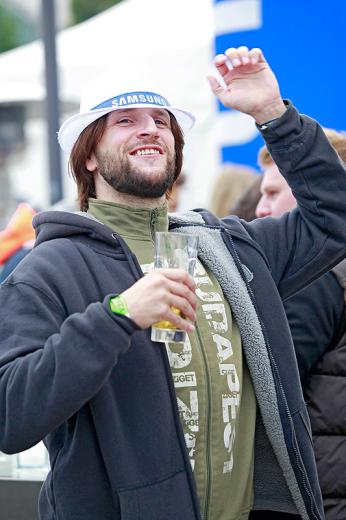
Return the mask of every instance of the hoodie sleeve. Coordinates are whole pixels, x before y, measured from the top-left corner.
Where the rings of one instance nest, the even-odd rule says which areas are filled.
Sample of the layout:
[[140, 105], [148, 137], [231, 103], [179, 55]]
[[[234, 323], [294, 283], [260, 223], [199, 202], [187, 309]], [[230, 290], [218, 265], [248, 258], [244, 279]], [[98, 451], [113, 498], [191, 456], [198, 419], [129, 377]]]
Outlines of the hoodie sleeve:
[[102, 302], [89, 304], [84, 313], [76, 313], [63, 320], [63, 309], [38, 288], [26, 283], [6, 283], [0, 286], [0, 316], [1, 330], [0, 355], [0, 450], [6, 453], [13, 453], [24, 450], [40, 441], [51, 431], [70, 417], [98, 392], [111, 373], [119, 358], [129, 347], [132, 333], [139, 328], [128, 318], [112, 314], [108, 308], [108, 297]]
[[266, 217], [244, 224], [249, 233], [264, 250], [274, 279], [283, 298], [287, 298], [338, 263], [346, 254], [346, 174], [345, 165], [330, 144], [319, 124], [306, 116], [301, 116], [292, 105], [288, 104], [287, 112], [261, 133], [267, 144], [270, 154], [290, 186], [297, 201], [298, 208], [278, 218]]
[[331, 270], [302, 290], [296, 295], [284, 301], [285, 310], [289, 324], [295, 349], [300, 375], [302, 381], [322, 355], [335, 347], [345, 328], [344, 290], [337, 281], [335, 276]]

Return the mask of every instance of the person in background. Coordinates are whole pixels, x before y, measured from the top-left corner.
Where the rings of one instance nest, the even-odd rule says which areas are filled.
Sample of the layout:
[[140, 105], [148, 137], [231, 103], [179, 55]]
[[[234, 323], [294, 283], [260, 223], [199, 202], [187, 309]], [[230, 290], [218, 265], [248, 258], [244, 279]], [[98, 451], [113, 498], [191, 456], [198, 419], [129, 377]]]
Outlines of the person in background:
[[244, 165], [238, 164], [225, 164], [222, 168], [214, 184], [209, 205], [212, 212], [217, 216], [221, 218], [230, 215], [230, 210], [235, 204], [239, 198], [252, 183], [256, 178], [256, 170]]
[[6, 278], [31, 249], [34, 243], [35, 233], [32, 224], [32, 218], [37, 212], [28, 202], [20, 202], [5, 229], [0, 232], [0, 283]]
[[[250, 223], [229, 216], [221, 220], [206, 209], [168, 217], [166, 194], [181, 172], [184, 135], [194, 123], [193, 115], [169, 102], [166, 95], [133, 68], [133, 79], [118, 69], [115, 75], [102, 75], [89, 83], [82, 96], [80, 112], [64, 122], [57, 136], [64, 151], [70, 153], [70, 164], [77, 184], [80, 210], [77, 214], [60, 211], [42, 212], [34, 218], [36, 245], [0, 287], [0, 449], [8, 454], [26, 449], [43, 439], [50, 455], [51, 471], [40, 493], [40, 520], [239, 520], [286, 517], [307, 520], [323, 520], [322, 503], [306, 413], [292, 341], [281, 299], [295, 293], [346, 256], [346, 170], [316, 121], [300, 115], [291, 103], [283, 101], [276, 78], [259, 48], [233, 47], [214, 59], [224, 85], [211, 76], [209, 80], [213, 92], [225, 106], [252, 116], [272, 155], [298, 197], [298, 209], [277, 219], [257, 219]], [[196, 234], [199, 240], [198, 261], [193, 278], [181, 269], [153, 269], [155, 231]], [[152, 343], [149, 328], [162, 319], [189, 333], [186, 343]], [[177, 70], [177, 82], [182, 80], [183, 72]]]
[[229, 213], [250, 222], [256, 218], [256, 208], [261, 197], [261, 193], [260, 189], [262, 181], [262, 175], [258, 174], [254, 181], [252, 183], [241, 196], [240, 196], [235, 205], [230, 211]]
[[[5, 229], [0, 234], [0, 283], [6, 279], [9, 274], [13, 271], [20, 262], [31, 250], [34, 244], [35, 235], [35, 231], [32, 224], [32, 220], [38, 210], [31, 207], [28, 202], [20, 202]], [[62, 199], [48, 209], [53, 210], [75, 211], [78, 209], [75, 201], [70, 201], [66, 199]]]
[[[294, 343], [305, 396], [311, 421], [314, 447], [320, 484], [323, 496], [325, 514], [327, 520], [344, 520], [346, 516], [346, 430], [345, 407], [346, 369], [346, 322], [345, 315], [346, 261], [344, 260], [333, 269], [319, 278], [295, 295], [283, 302], [288, 319]], [[297, 203], [290, 187], [281, 175], [265, 145], [259, 152], [259, 163], [263, 170], [263, 178], [261, 186], [262, 195], [256, 209], [256, 217], [278, 217], [296, 207]], [[343, 161], [346, 161], [346, 134], [325, 128], [327, 137]]]
[[182, 188], [186, 183], [187, 178], [185, 173], [183, 172], [182, 171], [176, 180], [173, 184], [171, 189], [167, 197], [168, 211], [171, 212], [175, 212], [179, 209], [179, 205], [181, 193]]

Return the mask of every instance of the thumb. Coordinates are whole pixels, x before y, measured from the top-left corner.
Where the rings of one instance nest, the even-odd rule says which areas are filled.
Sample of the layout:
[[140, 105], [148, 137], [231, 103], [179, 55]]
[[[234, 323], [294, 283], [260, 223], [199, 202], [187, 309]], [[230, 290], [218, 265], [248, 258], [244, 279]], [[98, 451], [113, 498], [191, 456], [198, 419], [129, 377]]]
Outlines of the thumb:
[[207, 76], [207, 79], [211, 88], [211, 89], [216, 96], [218, 96], [224, 92], [224, 89], [219, 82], [214, 76]]
[[225, 95], [227, 95], [227, 91], [219, 82], [214, 76], [206, 76], [212, 91], [223, 104], [225, 104], [226, 100]]

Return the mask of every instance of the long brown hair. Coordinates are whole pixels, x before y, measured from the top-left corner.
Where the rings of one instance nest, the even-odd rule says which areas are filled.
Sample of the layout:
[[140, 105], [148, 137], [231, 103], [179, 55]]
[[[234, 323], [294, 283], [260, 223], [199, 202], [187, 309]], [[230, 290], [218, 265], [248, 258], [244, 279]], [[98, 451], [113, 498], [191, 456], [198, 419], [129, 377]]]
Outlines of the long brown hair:
[[[69, 164], [69, 170], [77, 185], [78, 199], [80, 211], [88, 211], [88, 199], [96, 197], [93, 173], [86, 168], [86, 164], [87, 160], [94, 152], [97, 145], [101, 140], [106, 128], [108, 113], [87, 126], [80, 135], [73, 147], [70, 155]], [[174, 137], [175, 147], [175, 169], [174, 182], [178, 177], [182, 169], [184, 140], [182, 131], [173, 114], [169, 113], [172, 132]]]

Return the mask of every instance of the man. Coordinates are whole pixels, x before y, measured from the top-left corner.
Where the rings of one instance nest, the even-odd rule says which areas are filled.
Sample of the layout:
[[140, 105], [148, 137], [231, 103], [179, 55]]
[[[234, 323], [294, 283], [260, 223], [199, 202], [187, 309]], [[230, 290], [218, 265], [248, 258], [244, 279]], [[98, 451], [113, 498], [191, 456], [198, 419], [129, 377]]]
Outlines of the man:
[[[318, 472], [323, 498], [326, 520], [343, 520], [346, 516], [346, 467], [345, 463], [346, 443], [346, 427], [344, 423], [344, 389], [346, 381], [346, 365], [344, 358], [346, 346], [345, 295], [346, 282], [346, 260], [316, 280], [297, 294], [286, 300], [284, 304], [294, 343], [305, 396], [311, 421], [315, 454]], [[259, 162], [263, 170], [261, 189], [262, 195], [256, 209], [257, 217], [270, 216], [277, 217], [297, 206], [296, 200], [289, 186], [280, 174], [278, 169], [270, 155], [266, 146], [259, 151]], [[342, 160], [346, 161], [346, 135], [326, 128], [325, 133]]]
[[[168, 219], [164, 195], [179, 174], [182, 162], [183, 134], [194, 123], [192, 115], [168, 103], [164, 95], [137, 78], [131, 87], [129, 78], [95, 80], [82, 96], [81, 112], [64, 122], [58, 136], [64, 151], [71, 151], [71, 167], [77, 182], [81, 213], [45, 212], [34, 218], [37, 237], [35, 248], [0, 288], [1, 341], [0, 346], [0, 449], [10, 454], [30, 447], [43, 438], [50, 454], [51, 470], [40, 495], [40, 519], [221, 520], [256, 518], [263, 513], [268, 520], [282, 510], [296, 518], [322, 520], [322, 507], [306, 412], [292, 342], [281, 299], [295, 292], [345, 257], [346, 177], [344, 168], [316, 122], [298, 114], [291, 104], [282, 102], [278, 84], [260, 49], [237, 48], [216, 57], [215, 63], [225, 85], [210, 76], [210, 87], [224, 105], [251, 115], [259, 126], [274, 158], [299, 196], [299, 209], [272, 222], [261, 218], [248, 225], [231, 216], [221, 221], [205, 210]], [[194, 280], [179, 269], [150, 269], [154, 256], [153, 235], [168, 228], [199, 235], [199, 259]], [[190, 333], [187, 343], [162, 345], [150, 341], [150, 326], [163, 319]], [[172, 312], [172, 306], [181, 310], [186, 319]]]

